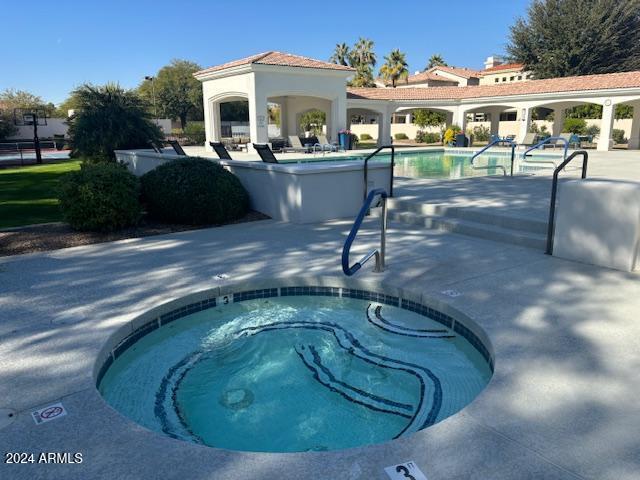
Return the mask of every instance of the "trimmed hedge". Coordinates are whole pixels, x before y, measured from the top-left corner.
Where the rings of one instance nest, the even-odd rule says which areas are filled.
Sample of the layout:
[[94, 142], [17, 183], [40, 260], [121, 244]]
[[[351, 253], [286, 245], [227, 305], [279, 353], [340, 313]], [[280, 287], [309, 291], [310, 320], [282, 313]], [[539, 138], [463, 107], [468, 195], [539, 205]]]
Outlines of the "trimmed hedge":
[[195, 157], [176, 160], [166, 163], [145, 174], [141, 178], [143, 200], [150, 216], [164, 222], [197, 225], [222, 224], [239, 218], [246, 214], [249, 204], [248, 194], [237, 178], [218, 164], [208, 160]]
[[395, 139], [398, 140], [407, 140], [409, 137], [404, 133], [396, 133], [394, 136]]
[[359, 138], [362, 141], [366, 141], [373, 140], [373, 138], [370, 134], [366, 133], [362, 133]]
[[59, 193], [60, 206], [65, 220], [76, 230], [101, 231], [112, 231], [137, 224], [141, 214], [141, 207], [139, 201], [140, 184], [138, 178], [121, 165], [113, 163], [98, 163], [96, 164], [82, 164], [80, 171], [70, 172], [61, 179]]

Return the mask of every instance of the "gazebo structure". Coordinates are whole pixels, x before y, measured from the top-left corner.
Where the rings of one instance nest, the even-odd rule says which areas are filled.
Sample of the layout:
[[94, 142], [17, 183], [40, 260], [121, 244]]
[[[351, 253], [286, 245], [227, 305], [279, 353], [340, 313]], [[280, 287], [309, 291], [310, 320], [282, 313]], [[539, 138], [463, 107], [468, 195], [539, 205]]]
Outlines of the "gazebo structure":
[[612, 145], [613, 123], [617, 105], [625, 104], [634, 107], [628, 149], [640, 149], [640, 71], [525, 81], [509, 84], [394, 88], [347, 88], [347, 79], [355, 73], [353, 68], [286, 53], [270, 51], [203, 70], [193, 74], [203, 85], [204, 112], [207, 143], [221, 140], [220, 103], [239, 100], [247, 101], [249, 106], [249, 135], [252, 143], [265, 143], [269, 141], [268, 126], [268, 104], [278, 104], [280, 108], [280, 136], [301, 135], [300, 118], [305, 112], [316, 109], [325, 112], [327, 137], [336, 142], [339, 130], [350, 128], [351, 117], [365, 115], [378, 125], [378, 145], [391, 142], [391, 118], [394, 113], [409, 113], [415, 109], [428, 109], [445, 113], [447, 126], [453, 123], [465, 129], [469, 115], [483, 113], [491, 119], [491, 133], [497, 134], [502, 111], [516, 112], [518, 124], [517, 141], [522, 141], [530, 129], [535, 109], [543, 108], [554, 112], [553, 135], [559, 134], [564, 123], [565, 109], [582, 104], [595, 104], [603, 107], [597, 150], [609, 150]]
[[325, 112], [327, 121], [326, 127], [328, 138], [335, 141], [339, 130], [347, 128], [346, 81], [354, 72], [353, 68], [290, 54], [270, 51], [202, 70], [193, 75], [203, 83], [204, 111], [207, 147], [209, 141], [219, 141], [221, 137], [220, 103], [240, 100], [249, 102], [249, 135], [252, 143], [268, 143], [268, 104], [278, 104], [280, 108], [280, 128], [282, 136], [301, 134], [298, 120], [305, 112], [316, 109]]

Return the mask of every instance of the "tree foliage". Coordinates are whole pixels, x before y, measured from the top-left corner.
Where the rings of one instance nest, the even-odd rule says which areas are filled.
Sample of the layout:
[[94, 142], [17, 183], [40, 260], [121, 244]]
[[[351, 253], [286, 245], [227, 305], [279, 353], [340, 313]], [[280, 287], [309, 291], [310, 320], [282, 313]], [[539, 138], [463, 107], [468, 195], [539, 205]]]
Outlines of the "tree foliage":
[[429, 59], [426, 67], [425, 70], [438, 66], [448, 66], [443, 57], [441, 54], [433, 54]]
[[55, 110], [55, 105], [50, 102], [46, 102], [39, 96], [24, 90], [6, 89], [0, 93], [0, 108], [13, 118], [14, 109], [18, 108], [27, 110], [36, 109], [40, 109], [44, 110], [47, 116], [50, 118]]
[[116, 84], [108, 84], [104, 86], [95, 86], [86, 84], [78, 88], [72, 93], [78, 100], [79, 110], [68, 120], [69, 126], [68, 133], [73, 156], [83, 157], [90, 161], [115, 160], [114, 150], [125, 149], [148, 148], [148, 141], [159, 142], [163, 137], [159, 128], [149, 120], [143, 100], [133, 91], [126, 91]]
[[533, 0], [525, 18], [519, 18], [511, 28], [507, 51], [513, 61], [525, 64], [525, 70], [532, 71], [536, 78], [546, 78], [640, 70], [640, 0]]
[[350, 65], [350, 48], [345, 42], [337, 44], [332, 55], [329, 60], [330, 62], [341, 65], [346, 66]]
[[3, 140], [17, 133], [17, 129], [13, 121], [13, 117], [11, 113], [7, 110], [2, 110], [0, 113], [0, 140]]
[[373, 69], [378, 61], [374, 49], [374, 41], [367, 39], [361, 37], [351, 49], [344, 43], [337, 44], [330, 59], [331, 62], [342, 65], [348, 65], [352, 67], [356, 70], [354, 76], [348, 84], [354, 87], [375, 87]]
[[413, 123], [422, 129], [429, 127], [436, 127], [441, 125], [445, 123], [446, 117], [444, 113], [426, 109], [418, 109], [413, 111]]
[[398, 49], [393, 49], [389, 55], [385, 56], [385, 62], [380, 69], [380, 74], [386, 83], [391, 83], [392, 87], [396, 87], [398, 81], [407, 80], [409, 75], [408, 66], [406, 59], [406, 55]]
[[301, 115], [299, 124], [302, 131], [309, 131], [314, 134], [322, 134], [322, 128], [326, 123], [326, 112], [316, 109], [308, 111]]
[[151, 107], [151, 111], [154, 111], [153, 103], [155, 98], [155, 108], [160, 116], [179, 119], [183, 129], [192, 114], [198, 119], [202, 119], [203, 112], [202, 93], [201, 83], [193, 77], [194, 73], [202, 68], [192, 61], [173, 59], [170, 64], [161, 68], [152, 81], [145, 80], [139, 87], [140, 94]]

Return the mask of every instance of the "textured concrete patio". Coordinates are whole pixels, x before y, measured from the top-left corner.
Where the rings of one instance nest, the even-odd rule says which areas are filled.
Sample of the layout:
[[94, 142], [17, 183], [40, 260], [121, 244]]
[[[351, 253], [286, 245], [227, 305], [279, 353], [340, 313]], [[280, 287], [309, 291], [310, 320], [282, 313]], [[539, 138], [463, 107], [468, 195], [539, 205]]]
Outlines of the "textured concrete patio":
[[[298, 225], [265, 221], [0, 259], [0, 406], [17, 412], [0, 431], [1, 452], [83, 452], [82, 465], [0, 465], [0, 479], [145, 479], [152, 478], [199, 479], [301, 479], [385, 479], [384, 467], [413, 459], [430, 480], [459, 478], [498, 479], [637, 479], [640, 471], [640, 379], [640, 323], [636, 320], [640, 305], [639, 276], [555, 259], [535, 250], [393, 224], [388, 237], [388, 271], [374, 275], [367, 266], [359, 277], [449, 304], [475, 320], [488, 334], [495, 348], [496, 373], [485, 391], [466, 409], [431, 428], [394, 442], [344, 451], [286, 454], [229, 452], [174, 440], [141, 428], [107, 406], [94, 387], [93, 369], [99, 350], [116, 329], [147, 309], [189, 293], [218, 285], [286, 276], [334, 276], [340, 281], [339, 253], [350, 222]], [[58, 401], [64, 402], [68, 416], [36, 426], [29, 412]], [[369, 223], [358, 239], [359, 252], [377, 241], [377, 225]], [[453, 299], [440, 292], [454, 289], [461, 294]], [[215, 277], [222, 273], [229, 275], [225, 281]]]

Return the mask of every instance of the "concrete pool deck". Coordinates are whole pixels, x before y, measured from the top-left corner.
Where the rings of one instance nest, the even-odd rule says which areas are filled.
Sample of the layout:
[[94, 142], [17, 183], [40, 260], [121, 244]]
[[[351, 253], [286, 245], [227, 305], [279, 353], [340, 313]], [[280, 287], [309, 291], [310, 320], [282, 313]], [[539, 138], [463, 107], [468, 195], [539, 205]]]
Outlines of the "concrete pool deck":
[[[459, 478], [636, 479], [640, 470], [640, 321], [640, 283], [636, 275], [556, 259], [530, 249], [392, 223], [388, 236], [388, 270], [375, 275], [367, 265], [358, 277], [389, 288], [398, 288], [448, 304], [472, 318], [487, 332], [495, 350], [495, 374], [485, 391], [467, 408], [433, 427], [393, 442], [343, 451], [290, 454], [231, 452], [178, 441], [149, 431], [122, 417], [103, 401], [94, 386], [93, 369], [99, 351], [115, 331], [145, 310], [187, 294], [224, 284], [262, 281], [269, 278], [334, 276], [340, 282], [339, 254], [351, 221], [335, 221], [305, 226], [266, 221], [81, 247], [0, 259], [0, 408], [17, 412], [0, 431], [1, 452], [83, 452], [82, 464], [54, 465], [0, 465], [0, 479], [93, 479], [110, 478], [240, 479], [305, 478], [386, 479], [384, 467], [413, 460], [430, 480]], [[36, 426], [30, 412], [61, 400], [69, 415]], [[356, 254], [375, 244], [379, 230], [373, 218], [358, 237]]]

